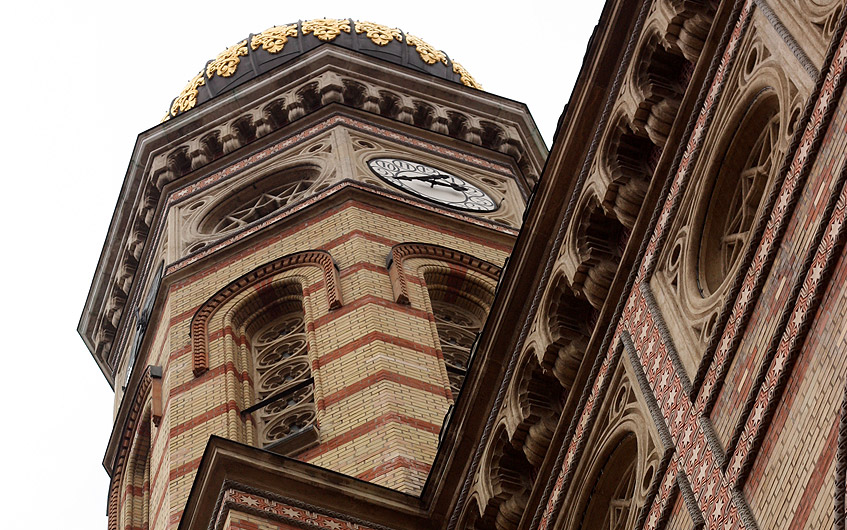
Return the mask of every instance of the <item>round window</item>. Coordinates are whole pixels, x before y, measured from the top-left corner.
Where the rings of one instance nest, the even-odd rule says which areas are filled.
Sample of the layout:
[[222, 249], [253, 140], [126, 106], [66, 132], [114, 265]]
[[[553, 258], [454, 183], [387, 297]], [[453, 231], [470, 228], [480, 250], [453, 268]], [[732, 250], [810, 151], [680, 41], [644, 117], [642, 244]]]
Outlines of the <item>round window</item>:
[[319, 169], [311, 166], [305, 166], [278, 171], [242, 187], [228, 195], [227, 199], [213, 207], [199, 224], [199, 231], [204, 234], [224, 234], [239, 229], [264, 218], [305, 197], [306, 192], [309, 191], [319, 176]]
[[703, 221], [700, 240], [697, 278], [700, 291], [703, 296], [708, 296], [718, 291], [743, 256], [752, 229], [758, 216], [763, 196], [776, 165], [780, 131], [779, 117], [775, 109], [764, 109], [764, 105], [759, 105], [756, 113], [751, 111], [737, 132], [714, 178], [708, 205]]

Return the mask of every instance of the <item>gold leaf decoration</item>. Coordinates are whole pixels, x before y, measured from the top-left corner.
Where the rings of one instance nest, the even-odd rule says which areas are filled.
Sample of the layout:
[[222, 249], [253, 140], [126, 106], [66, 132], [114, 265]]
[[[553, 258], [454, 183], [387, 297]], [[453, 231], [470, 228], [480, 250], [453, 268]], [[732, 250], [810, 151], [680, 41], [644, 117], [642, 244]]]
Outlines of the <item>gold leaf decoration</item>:
[[470, 87], [482, 90], [482, 86], [475, 80], [461, 64], [453, 60], [453, 72], [460, 75], [460, 79], [463, 84]]
[[301, 29], [304, 35], [310, 33], [314, 34], [314, 36], [323, 41], [332, 41], [343, 31], [347, 33], [351, 31], [348, 19], [313, 19], [315, 20], [306, 21], [302, 23]]
[[240, 62], [240, 56], [246, 56], [248, 52], [247, 45], [247, 40], [245, 39], [229, 48], [217, 56], [215, 60], [211, 61], [207, 66], [206, 71], [208, 78], [212, 78], [213, 73], [223, 77], [229, 77], [234, 74]]
[[192, 78], [172, 104], [170, 114], [175, 116], [192, 108], [197, 104], [198, 90], [199, 87], [205, 85], [204, 73], [201, 71], [193, 78]]
[[402, 42], [402, 32], [397, 28], [391, 28], [391, 27], [366, 21], [355, 21], [355, 30], [357, 34], [366, 33], [366, 35], [371, 41], [380, 46], [384, 46], [395, 39]]
[[170, 120], [171, 116], [170, 112], [167, 112], [159, 122], [160, 124]]
[[436, 49], [426, 42], [419, 38], [407, 33], [406, 38], [407, 44], [411, 46], [415, 46], [417, 51], [424, 62], [431, 65], [439, 61], [440, 61], [447, 66], [447, 56], [441, 51]]
[[260, 47], [271, 54], [275, 54], [282, 51], [289, 37], [297, 37], [298, 33], [296, 24], [290, 25], [276, 26], [266, 30], [259, 34], [253, 36], [251, 40], [251, 48], [255, 50]]

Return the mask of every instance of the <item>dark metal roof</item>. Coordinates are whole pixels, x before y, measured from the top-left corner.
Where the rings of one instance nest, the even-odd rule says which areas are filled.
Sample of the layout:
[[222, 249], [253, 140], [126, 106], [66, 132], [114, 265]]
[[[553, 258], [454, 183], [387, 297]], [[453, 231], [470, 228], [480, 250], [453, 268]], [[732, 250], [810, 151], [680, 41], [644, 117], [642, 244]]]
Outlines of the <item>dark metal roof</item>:
[[162, 122], [187, 111], [195, 106], [248, 81], [319, 46], [327, 44], [336, 45], [438, 77], [479, 89], [479, 85], [462, 65], [452, 60], [443, 52], [435, 48], [416, 36], [404, 33], [399, 29], [370, 22], [358, 21], [351, 19], [314, 19], [270, 28], [259, 34], [252, 34], [227, 49], [212, 60], [196, 75], [173, 101]]

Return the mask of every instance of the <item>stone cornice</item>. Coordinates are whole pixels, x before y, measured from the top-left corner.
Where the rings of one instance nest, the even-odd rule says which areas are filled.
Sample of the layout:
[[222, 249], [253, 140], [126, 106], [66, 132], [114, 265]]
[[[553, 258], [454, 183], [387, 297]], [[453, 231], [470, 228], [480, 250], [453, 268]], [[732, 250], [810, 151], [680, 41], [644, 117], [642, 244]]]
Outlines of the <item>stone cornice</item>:
[[[284, 522], [300, 521], [299, 527], [335, 529], [337, 523], [373, 530], [402, 529], [414, 530], [431, 528], [428, 515], [418, 498], [286, 457], [218, 437], [212, 435], [203, 456], [180, 521], [179, 530], [205, 530], [212, 527], [229, 509], [234, 508]], [[307, 526], [298, 518], [309, 514], [313, 515]], [[321, 520], [330, 523], [322, 527]]]

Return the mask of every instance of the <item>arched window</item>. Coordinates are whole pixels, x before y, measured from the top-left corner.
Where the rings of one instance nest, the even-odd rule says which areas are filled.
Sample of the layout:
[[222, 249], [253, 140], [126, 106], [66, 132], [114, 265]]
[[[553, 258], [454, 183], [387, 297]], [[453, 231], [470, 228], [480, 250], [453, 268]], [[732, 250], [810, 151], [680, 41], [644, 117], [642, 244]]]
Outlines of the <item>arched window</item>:
[[251, 315], [244, 324], [244, 331], [250, 346], [252, 375], [254, 392], [254, 405], [244, 411], [252, 414], [257, 427], [258, 443], [260, 447], [277, 452], [288, 454], [296, 450], [304, 449], [318, 439], [315, 425], [316, 413], [314, 394], [314, 380], [311, 373], [302, 297], [300, 285], [290, 284], [273, 290], [277, 300]]
[[485, 285], [471, 277], [453, 272], [446, 268], [436, 267], [424, 273], [424, 277], [430, 300], [440, 345], [444, 358], [452, 394], [455, 398], [461, 389], [468, 367], [472, 347], [477, 335], [482, 329], [493, 299], [493, 294]]
[[634, 502], [636, 473], [638, 460], [638, 451], [635, 434], [627, 432], [608, 456], [599, 471], [594, 483], [580, 528], [587, 530], [623, 530], [630, 528], [636, 507]]
[[626, 355], [622, 355], [609, 385], [586, 443], [595, 450], [577, 457], [579, 461], [575, 466], [574, 477], [568, 499], [560, 512], [565, 528], [577, 530], [620, 530], [640, 528], [637, 524], [660, 467], [661, 454], [668, 450], [653, 427], [651, 416], [639, 398], [639, 386], [630, 379], [629, 362]]
[[419, 296], [410, 287], [407, 272], [417, 283], [422, 280], [433, 316], [441, 351], [445, 362], [451, 393], [455, 399], [461, 389], [469, 364], [472, 347], [477, 335], [481, 331], [493, 301], [496, 282], [500, 272], [500, 267], [465, 253], [429, 243], [401, 243], [393, 247], [387, 264], [396, 303], [411, 304], [414, 297]]
[[[191, 323], [193, 373], [198, 377], [211, 369], [233, 364], [238, 371], [249, 376], [235, 396], [243, 406], [239, 419], [232, 419], [231, 426], [245, 437], [239, 441], [256, 444], [264, 449], [287, 455], [301, 452], [320, 443], [314, 381], [311, 371], [311, 360], [318, 356], [312, 336], [306, 329], [314, 318], [317, 304], [319, 311], [341, 307], [338, 272], [328, 252], [311, 250], [287, 255], [266, 263], [235, 279], [212, 296], [196, 311]], [[303, 286], [321, 286], [306, 295]]]
[[137, 530], [149, 528], [151, 464], [151, 426], [150, 407], [143, 412], [141, 420], [133, 438], [131, 448], [125, 465], [120, 493], [121, 501], [121, 508], [120, 521], [118, 525], [118, 530]]

